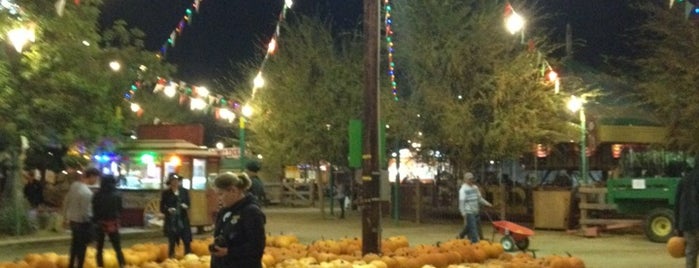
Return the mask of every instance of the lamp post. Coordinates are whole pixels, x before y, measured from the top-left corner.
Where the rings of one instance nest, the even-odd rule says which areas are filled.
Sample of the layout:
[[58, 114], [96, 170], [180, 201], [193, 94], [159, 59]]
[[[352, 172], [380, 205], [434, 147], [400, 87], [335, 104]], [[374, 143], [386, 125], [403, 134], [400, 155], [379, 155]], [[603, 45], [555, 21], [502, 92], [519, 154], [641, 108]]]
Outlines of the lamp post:
[[240, 162], [240, 166], [242, 172], [245, 168], [245, 150], [246, 146], [245, 137], [245, 128], [246, 118], [250, 116], [253, 112], [251, 107], [248, 105], [246, 105], [241, 108], [241, 115], [239, 119], [239, 136]]
[[589, 184], [588, 177], [588, 164], [586, 152], [587, 145], [586, 136], [586, 118], [584, 110], [584, 99], [572, 95], [567, 104], [569, 110], [579, 113], [580, 125], [580, 165], [581, 181], [586, 184]]

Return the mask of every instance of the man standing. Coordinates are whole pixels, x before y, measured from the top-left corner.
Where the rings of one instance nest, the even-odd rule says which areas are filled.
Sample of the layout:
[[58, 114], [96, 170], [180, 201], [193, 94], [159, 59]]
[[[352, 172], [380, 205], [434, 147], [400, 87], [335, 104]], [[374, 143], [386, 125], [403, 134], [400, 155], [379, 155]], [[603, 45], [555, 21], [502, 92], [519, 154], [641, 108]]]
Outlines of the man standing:
[[92, 238], [92, 224], [91, 220], [92, 214], [92, 200], [93, 194], [91, 190], [88, 186], [95, 184], [100, 176], [100, 171], [96, 168], [88, 168], [78, 180], [72, 183], [64, 201], [65, 217], [70, 226], [72, 239], [70, 249], [69, 267], [73, 268], [77, 267], [82, 268], [84, 263], [86, 249]]
[[267, 200], [264, 188], [264, 184], [260, 178], [259, 179], [258, 173], [261, 168], [259, 162], [255, 161], [251, 161], [246, 164], [246, 172], [248, 176], [251, 180], [252, 184], [249, 190], [249, 192], [255, 196], [257, 200], [260, 205], [266, 205]]
[[480, 220], [479, 219], [479, 207], [481, 203], [489, 207], [493, 205], [483, 198], [477, 185], [475, 184], [474, 175], [467, 171], [464, 175], [464, 181], [459, 191], [459, 208], [462, 215], [464, 217], [465, 225], [459, 235], [459, 238], [468, 237], [471, 242], [475, 243], [480, 240], [479, 233]]
[[182, 241], [185, 255], [191, 253], [191, 245], [192, 237], [191, 228], [189, 220], [188, 211], [191, 205], [191, 200], [188, 190], [181, 186], [181, 176], [175, 173], [170, 173], [165, 184], [169, 187], [161, 192], [160, 210], [165, 216], [165, 222], [163, 228], [165, 236], [168, 238], [168, 254], [169, 258], [175, 258], [175, 250], [180, 241]]
[[697, 268], [697, 258], [699, 250], [699, 160], [699, 155], [695, 159], [695, 164], [693, 170], [681, 179], [677, 187], [675, 199], [675, 208], [674, 212], [675, 220], [675, 227], [679, 235], [684, 237], [686, 242], [685, 252], [686, 264], [686, 268]]

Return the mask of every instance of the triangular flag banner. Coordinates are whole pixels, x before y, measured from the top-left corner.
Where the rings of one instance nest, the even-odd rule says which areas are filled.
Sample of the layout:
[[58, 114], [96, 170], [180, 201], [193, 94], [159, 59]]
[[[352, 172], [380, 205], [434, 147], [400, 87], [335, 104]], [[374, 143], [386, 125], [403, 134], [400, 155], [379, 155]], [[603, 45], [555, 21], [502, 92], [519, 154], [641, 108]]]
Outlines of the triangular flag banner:
[[65, 8], [66, 0], [57, 0], [55, 4], [56, 12], [58, 16], [62, 16]]
[[186, 95], [182, 94], [180, 94], [179, 99], [179, 104], [181, 105], [185, 103], [187, 101], [188, 97]]
[[176, 31], [172, 31], [170, 35], [170, 45], [173, 47], [175, 47], [175, 43], [176, 33], [177, 35]]

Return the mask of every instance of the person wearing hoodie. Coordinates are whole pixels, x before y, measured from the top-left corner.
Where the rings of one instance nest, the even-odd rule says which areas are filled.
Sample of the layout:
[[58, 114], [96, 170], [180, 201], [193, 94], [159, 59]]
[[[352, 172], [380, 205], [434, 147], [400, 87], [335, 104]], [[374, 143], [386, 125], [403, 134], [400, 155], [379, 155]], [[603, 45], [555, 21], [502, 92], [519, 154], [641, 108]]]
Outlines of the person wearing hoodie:
[[209, 246], [212, 258], [210, 267], [217, 268], [237, 267], [258, 268], [262, 267], [261, 261], [266, 242], [265, 227], [266, 217], [254, 196], [246, 192], [253, 182], [244, 174], [235, 174], [230, 172], [219, 175], [214, 182], [216, 192], [221, 208], [217, 214], [214, 231], [214, 243]]
[[113, 175], [106, 175], [101, 178], [100, 189], [94, 195], [92, 201], [93, 219], [97, 226], [96, 231], [96, 262], [98, 267], [104, 267], [103, 262], [103, 252], [105, 236], [108, 236], [116, 255], [118, 262], [120, 268], [126, 266], [124, 255], [121, 249], [121, 245], [119, 229], [120, 225], [119, 222], [120, 214], [123, 208], [122, 202], [122, 198], [116, 188], [117, 180]]

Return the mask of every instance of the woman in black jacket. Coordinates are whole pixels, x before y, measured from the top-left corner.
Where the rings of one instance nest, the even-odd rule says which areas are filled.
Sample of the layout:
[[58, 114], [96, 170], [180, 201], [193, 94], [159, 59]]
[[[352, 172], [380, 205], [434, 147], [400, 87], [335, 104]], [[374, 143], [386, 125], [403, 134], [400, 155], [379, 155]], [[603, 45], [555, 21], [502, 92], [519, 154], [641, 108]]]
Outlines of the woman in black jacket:
[[103, 251], [105, 235], [108, 235], [109, 239], [116, 254], [119, 265], [119, 267], [124, 267], [126, 263], [121, 249], [119, 227], [119, 219], [122, 208], [122, 198], [116, 188], [116, 180], [114, 176], [110, 175], [106, 175], [101, 178], [100, 188], [95, 194], [92, 199], [93, 219], [97, 225], [96, 232], [97, 235], [96, 240], [96, 262], [98, 267], [103, 267]]
[[165, 216], [164, 225], [164, 234], [168, 239], [168, 253], [169, 258], [175, 258], [175, 246], [182, 240], [184, 247], [184, 253], [187, 254], [191, 253], [191, 249], [190, 245], [192, 240], [191, 228], [189, 223], [188, 210], [191, 205], [189, 193], [185, 188], [181, 187], [181, 177], [177, 174], [171, 172], [166, 183], [169, 187], [161, 193], [160, 210]]
[[217, 214], [214, 232], [214, 244], [210, 245], [211, 256], [211, 268], [223, 268], [234, 267], [257, 268], [262, 267], [261, 261], [265, 246], [266, 239], [264, 225], [266, 221], [266, 217], [258, 205], [254, 196], [245, 193], [251, 184], [251, 180], [244, 174], [224, 173], [216, 178], [214, 183], [219, 201], [222, 207]]

